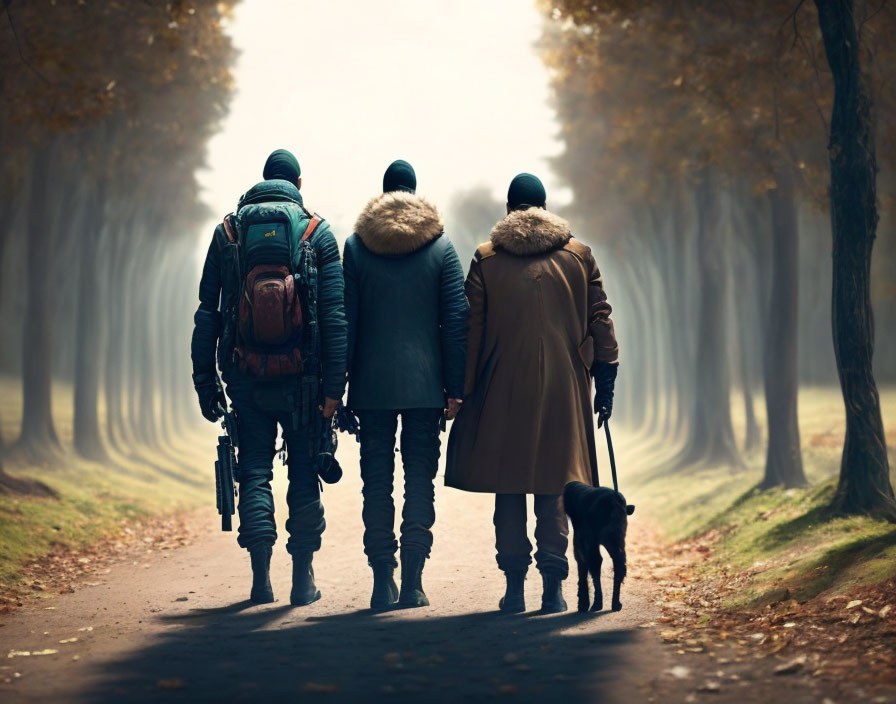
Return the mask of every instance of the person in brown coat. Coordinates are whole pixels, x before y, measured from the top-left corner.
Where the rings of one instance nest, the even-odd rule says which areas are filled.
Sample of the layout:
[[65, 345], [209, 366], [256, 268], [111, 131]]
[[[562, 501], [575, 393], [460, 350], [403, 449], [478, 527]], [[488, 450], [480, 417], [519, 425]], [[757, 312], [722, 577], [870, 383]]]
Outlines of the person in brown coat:
[[498, 566], [506, 574], [507, 590], [499, 606], [505, 612], [524, 612], [523, 586], [533, 550], [526, 533], [526, 494], [534, 494], [536, 563], [543, 579], [542, 611], [566, 611], [561, 584], [568, 574], [568, 525], [562, 502], [563, 487], [572, 480], [591, 484], [597, 466], [591, 398], [591, 379], [596, 379], [594, 409], [601, 423], [610, 416], [619, 350], [600, 273], [590, 248], [572, 238], [568, 222], [546, 210], [545, 189], [535, 175], [519, 174], [510, 185], [507, 205], [508, 215], [493, 228], [489, 241], [477, 249], [464, 286], [470, 306], [464, 400], [451, 431], [447, 452], [446, 484], [465, 491], [496, 493], [494, 518]]

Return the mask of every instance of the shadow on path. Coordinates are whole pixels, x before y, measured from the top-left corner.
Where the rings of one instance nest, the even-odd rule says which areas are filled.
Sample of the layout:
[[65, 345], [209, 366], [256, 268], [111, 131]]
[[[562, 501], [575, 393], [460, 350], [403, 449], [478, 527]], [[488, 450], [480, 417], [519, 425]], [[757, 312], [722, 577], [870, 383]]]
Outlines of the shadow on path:
[[619, 699], [631, 700], [619, 681], [638, 669], [639, 647], [637, 630], [597, 630], [593, 621], [602, 614], [504, 615], [494, 611], [444, 616], [431, 609], [384, 613], [367, 610], [319, 616], [281, 604], [250, 609], [244, 601], [229, 606], [158, 617], [165, 630], [143, 648], [104, 669], [102, 684], [84, 696], [88, 701], [249, 701], [290, 699], [340, 701], [419, 701], [486, 700], [502, 694], [515, 701], [607, 701], [611, 682]]

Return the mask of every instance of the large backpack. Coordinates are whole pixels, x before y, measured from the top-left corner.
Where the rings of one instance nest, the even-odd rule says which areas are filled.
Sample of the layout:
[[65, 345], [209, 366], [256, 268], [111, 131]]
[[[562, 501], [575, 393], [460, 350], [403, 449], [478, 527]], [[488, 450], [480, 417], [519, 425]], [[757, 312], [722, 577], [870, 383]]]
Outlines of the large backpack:
[[245, 205], [234, 215], [227, 216], [224, 221], [225, 234], [230, 242], [237, 244], [240, 284], [235, 326], [234, 355], [241, 371], [252, 377], [298, 376], [304, 373], [307, 359], [316, 355], [316, 267], [315, 254], [309, 240], [322, 220], [293, 203], [272, 202]]

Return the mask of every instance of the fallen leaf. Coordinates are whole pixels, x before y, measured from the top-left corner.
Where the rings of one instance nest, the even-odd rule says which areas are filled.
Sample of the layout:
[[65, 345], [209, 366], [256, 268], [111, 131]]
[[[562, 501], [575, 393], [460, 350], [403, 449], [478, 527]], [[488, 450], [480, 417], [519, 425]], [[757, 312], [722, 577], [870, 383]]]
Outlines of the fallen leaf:
[[685, 679], [690, 677], [691, 672], [689, 668], [681, 665], [677, 665], [664, 671], [669, 674], [676, 679]]
[[806, 662], [806, 656], [802, 655], [788, 662], [781, 664], [774, 668], [774, 673], [777, 675], [785, 675], [794, 674], [801, 671]]
[[63, 639], [58, 641], [58, 643], [62, 644], [73, 643], [78, 641], [78, 637], [70, 637], [72, 638]]
[[339, 691], [339, 686], [335, 684], [329, 683], [305, 682], [302, 686], [302, 691], [312, 693], [334, 693]]
[[160, 679], [156, 682], [156, 686], [161, 689], [172, 690], [177, 690], [185, 688], [185, 681], [181, 678], [175, 677], [173, 678], [166, 678]]
[[888, 604], [880, 609], [878, 616], [881, 618], [885, 618], [892, 610], [892, 605]]
[[852, 600], [845, 606], [846, 610], [849, 610], [859, 606], [864, 602], [861, 600]]

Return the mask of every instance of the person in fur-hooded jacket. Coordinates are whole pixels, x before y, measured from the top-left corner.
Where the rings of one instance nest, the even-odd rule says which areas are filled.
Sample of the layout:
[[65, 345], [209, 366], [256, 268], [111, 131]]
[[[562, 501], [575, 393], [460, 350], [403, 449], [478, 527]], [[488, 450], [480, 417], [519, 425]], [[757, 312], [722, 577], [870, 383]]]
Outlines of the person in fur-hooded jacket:
[[[463, 388], [468, 307], [463, 288], [463, 271], [455, 249], [445, 234], [438, 209], [415, 193], [417, 178], [411, 165], [399, 159], [385, 171], [382, 194], [371, 199], [362, 212], [344, 248], [345, 301], [348, 324], [349, 407], [360, 420], [361, 464], [363, 491], [364, 550], [374, 574], [371, 608], [413, 607], [429, 605], [422, 586], [422, 570], [431, 548], [434, 519], [434, 483], [440, 450], [439, 424], [444, 410], [451, 419], [460, 407]], [[393, 482], [397, 420], [401, 417], [400, 445], [406, 486], [401, 528], [401, 589], [399, 594], [393, 576], [398, 545], [394, 533]]]
[[520, 174], [512, 181], [508, 194], [508, 215], [492, 229], [490, 241], [478, 247], [465, 284], [470, 309], [464, 403], [450, 434], [447, 455], [446, 484], [463, 490], [496, 494], [494, 518], [498, 566], [506, 575], [507, 591], [499, 606], [505, 612], [524, 612], [523, 588], [532, 548], [526, 532], [526, 495], [534, 494], [536, 552], [535, 561], [543, 579], [542, 611], [566, 611], [561, 584], [568, 574], [567, 551], [568, 527], [561, 497], [566, 483], [576, 480], [591, 485], [596, 456], [590, 389], [592, 377], [595, 381], [594, 409], [600, 424], [611, 415], [618, 349], [602, 278], [589, 247], [572, 238], [568, 222], [546, 210], [546, 193], [539, 179], [530, 174]]

